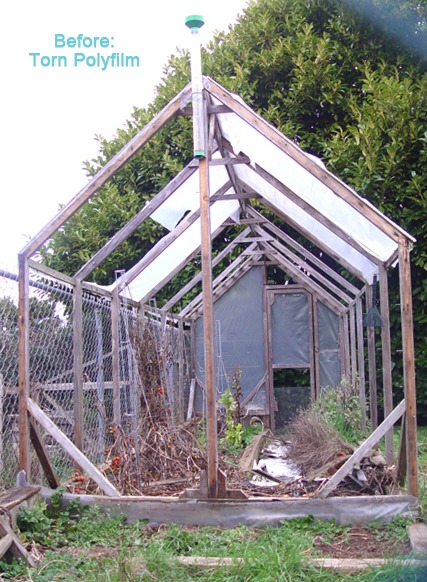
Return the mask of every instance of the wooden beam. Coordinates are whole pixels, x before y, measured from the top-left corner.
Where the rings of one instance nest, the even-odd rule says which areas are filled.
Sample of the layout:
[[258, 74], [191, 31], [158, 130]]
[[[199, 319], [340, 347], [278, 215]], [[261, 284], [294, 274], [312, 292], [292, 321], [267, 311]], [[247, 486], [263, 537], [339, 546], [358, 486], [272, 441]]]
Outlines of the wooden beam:
[[361, 280], [365, 281], [364, 274], [350, 262], [336, 253], [333, 249], [330, 248], [320, 240], [316, 239], [311, 232], [294, 220], [264, 198], [259, 201], [268, 209], [304, 236], [335, 261]]
[[18, 258], [19, 262], [19, 285], [18, 308], [19, 353], [19, 449], [20, 469], [25, 471], [27, 479], [31, 479], [30, 432], [29, 422], [27, 410], [27, 400], [29, 397], [30, 377], [29, 340], [30, 320], [29, 307], [29, 267], [25, 256], [20, 254]]
[[15, 534], [9, 524], [7, 515], [3, 514], [0, 514], [0, 535], [4, 536], [2, 540], [7, 539], [2, 544], [2, 549], [5, 553], [8, 549], [12, 555], [17, 558], [25, 561], [27, 565], [34, 568], [38, 563], [26, 549]]
[[316, 220], [335, 235], [361, 254], [375, 264], [380, 264], [379, 258], [368, 250], [367, 248], [356, 240], [335, 222], [327, 217], [319, 210], [314, 206], [296, 194], [289, 188], [266, 170], [257, 164], [253, 167], [251, 167], [255, 172], [305, 212]]
[[268, 239], [268, 234], [261, 226], [254, 226], [255, 232], [264, 234], [265, 238], [264, 240], [271, 242], [271, 246], [278, 250], [283, 257], [291, 262], [304, 273], [307, 278], [307, 286], [310, 286], [310, 282], [315, 280], [320, 283], [323, 287], [319, 285], [319, 289], [321, 289], [329, 295], [333, 294], [344, 301], [348, 304], [353, 302], [354, 300], [321, 273], [319, 273], [315, 267], [306, 262], [284, 245], [274, 239]]
[[357, 361], [356, 335], [356, 330], [355, 311], [354, 304], [348, 308], [350, 331], [350, 350], [351, 372], [351, 382], [353, 387], [356, 387], [358, 378]]
[[359, 375], [358, 379], [359, 387], [359, 399], [361, 411], [361, 422], [362, 430], [366, 430], [367, 425], [366, 418], [366, 407], [365, 366], [364, 343], [362, 301], [360, 295], [356, 299], [356, 322], [357, 344], [358, 366]]
[[[168, 311], [184, 296], [198, 283], [200, 282], [202, 277], [202, 273], [200, 272], [193, 277], [190, 281], [163, 306], [162, 311]], [[212, 263], [212, 269], [217, 265], [239, 244], [240, 240], [250, 232], [250, 228], [246, 228], [243, 232], [238, 235], [235, 239], [228, 244], [226, 248], [221, 251], [217, 256], [213, 258]]]
[[121, 422], [120, 388], [120, 340], [119, 329], [120, 303], [118, 291], [116, 288], [113, 293], [113, 297], [111, 307], [111, 327], [112, 349], [112, 374], [113, 396], [113, 420], [114, 424], [120, 426]]
[[399, 268], [400, 290], [401, 318], [403, 347], [403, 360], [405, 395], [406, 405], [406, 441], [407, 451], [408, 489], [410, 494], [418, 498], [418, 470], [417, 447], [416, 402], [415, 367], [415, 358], [413, 332], [413, 322], [412, 299], [411, 275], [409, 245], [407, 240], [402, 238], [399, 243]]
[[[192, 253], [183, 259], [174, 269], [170, 270], [166, 276], [156, 285], [139, 300], [140, 305], [141, 304], [154, 297], [164, 286], [167, 283], [179, 272], [191, 261], [200, 253], [201, 246], [199, 245]], [[212, 233], [212, 241], [226, 228], [222, 225]], [[163, 308], [159, 310], [163, 313], [169, 311]]]
[[[325, 274], [335, 280], [335, 282], [344, 287], [347, 291], [355, 296], [359, 294], [359, 289], [352, 284], [338, 273], [332, 269], [291, 237], [275, 225], [269, 220], [265, 218], [251, 206], [247, 204], [246, 209], [249, 214], [254, 217], [253, 220], [255, 221], [264, 223], [264, 228], [268, 231], [279, 237], [282, 241], [292, 247], [294, 251], [300, 254]], [[250, 219], [245, 219], [248, 224]]]
[[404, 414], [406, 406], [405, 400], [402, 400], [398, 406], [387, 416], [381, 424], [358, 448], [351, 456], [328, 481], [324, 483], [318, 491], [317, 496], [321, 498], [327, 497], [352, 470], [355, 464], [359, 463], [372, 447], [374, 447], [385, 434], [396, 422]]
[[[391, 357], [390, 316], [389, 304], [388, 277], [387, 271], [384, 267], [380, 266], [379, 271], [380, 310], [383, 323], [381, 330], [383, 385], [384, 415], [388, 416], [393, 409], [393, 395], [392, 378]], [[389, 430], [385, 435], [386, 453], [386, 460], [388, 465], [394, 464], [394, 449], [393, 430]]]
[[47, 450], [40, 435], [34, 420], [30, 417], [30, 436], [32, 444], [37, 455], [50, 488], [54, 489], [58, 488], [61, 484], [50, 458]]
[[28, 397], [27, 404], [28, 411], [32, 416], [43, 428], [64, 450], [97, 484], [105, 494], [115, 497], [120, 497], [120, 493], [108, 480], [87, 458], [72, 442], [50, 419], [32, 399]]
[[246, 164], [250, 163], [250, 158], [245, 155], [239, 155], [235, 157], [221, 158], [217, 158], [209, 160], [209, 166], [219, 166], [221, 165], [225, 166], [242, 164]]
[[145, 126], [114, 156], [109, 160], [72, 200], [65, 204], [56, 216], [34, 237], [28, 242], [21, 252], [23, 256], [29, 258], [70, 218], [74, 215], [81, 206], [88, 200], [129, 160], [169, 121], [191, 98], [191, 85], [189, 84], [171, 101]]
[[[117, 282], [117, 286], [120, 292], [128, 285], [146, 268], [167, 248], [186, 230], [200, 217], [201, 211], [200, 208], [185, 217], [175, 228], [156, 243], [154, 247]], [[219, 189], [219, 193], [227, 190], [230, 186], [230, 182], [227, 182]], [[210, 199], [209, 204], [212, 203]]]
[[250, 109], [247, 105], [236, 99], [232, 94], [208, 77], [204, 77], [204, 88], [222, 103], [227, 106], [237, 115], [267, 139], [299, 164], [322, 183], [328, 187], [340, 198], [361, 214], [384, 233], [396, 242], [403, 236], [408, 240], [415, 241], [406, 232], [381, 213], [368, 201], [360, 196], [330, 172], [319, 165], [305, 154], [295, 143], [283, 135], [275, 128]]
[[[214, 115], [228, 113], [232, 112], [229, 107], [221, 104], [217, 105], [211, 104], [207, 104], [207, 115]], [[178, 115], [193, 115], [193, 110], [192, 105], [187, 105], [189, 106], [184, 107]]]
[[186, 180], [198, 170], [198, 166], [189, 164], [175, 177], [157, 194], [124, 226], [84, 265], [77, 271], [76, 276], [85, 279], [94, 270], [123, 242], [175, 192]]
[[218, 201], [239, 200], [260, 199], [261, 195], [253, 193], [235, 192], [233, 193], [216, 194], [212, 196], [212, 202]]
[[[377, 390], [376, 350], [375, 327], [369, 326], [367, 328], [368, 363], [369, 388], [370, 400], [370, 414], [371, 428], [376, 429], [378, 425], [378, 413]], [[371, 286], [368, 285], [365, 290], [366, 300], [366, 312], [368, 312], [369, 308], [372, 304], [372, 295], [373, 297]]]
[[265, 254], [270, 258], [288, 274], [292, 275], [295, 280], [305, 287], [336, 313], [342, 313], [345, 308], [344, 305], [331, 296], [321, 287], [314, 281], [309, 278], [305, 273], [290, 261], [280, 254], [268, 243], [264, 249]]
[[83, 431], [83, 325], [82, 320], [83, 316], [82, 307], [82, 289], [81, 280], [77, 279], [75, 286], [73, 300], [73, 371], [74, 393], [74, 444], [82, 451], [84, 444]]

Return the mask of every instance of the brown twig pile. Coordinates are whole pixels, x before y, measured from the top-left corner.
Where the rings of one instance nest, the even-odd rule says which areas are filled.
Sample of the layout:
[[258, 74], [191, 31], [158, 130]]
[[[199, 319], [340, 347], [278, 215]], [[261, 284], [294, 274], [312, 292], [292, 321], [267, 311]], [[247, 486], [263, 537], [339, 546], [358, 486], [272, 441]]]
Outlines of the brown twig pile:
[[353, 452], [352, 447], [346, 443], [335, 429], [328, 422], [320, 413], [309, 409], [302, 412], [292, 421], [287, 430], [286, 437], [289, 442], [288, 456], [300, 469], [304, 476], [309, 472], [321, 468], [341, 454], [347, 454]]

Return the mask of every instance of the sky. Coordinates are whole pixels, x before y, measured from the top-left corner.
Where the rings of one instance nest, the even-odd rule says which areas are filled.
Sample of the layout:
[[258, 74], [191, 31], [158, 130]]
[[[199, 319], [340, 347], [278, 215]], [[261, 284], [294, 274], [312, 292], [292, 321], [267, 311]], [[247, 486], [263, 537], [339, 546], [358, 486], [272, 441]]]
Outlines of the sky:
[[135, 106], [144, 107], [153, 99], [155, 87], [161, 79], [164, 66], [177, 47], [190, 48], [191, 34], [185, 24], [185, 17], [191, 14], [202, 14], [206, 23], [200, 34], [202, 44], [206, 44], [216, 31], [228, 29], [247, 6], [249, 0], [159, 0], [155, 2], [128, 0], [75, 0], [71, 1], [45, 0], [16, 0], [2, 3], [0, 10], [0, 64], [1, 86], [0, 94], [1, 162], [0, 193], [0, 268], [16, 271], [17, 255], [28, 239], [37, 234], [56, 214], [60, 205], [73, 198], [88, 180], [83, 169], [83, 161], [97, 157], [96, 133], [110, 139], [119, 127], [123, 127]]

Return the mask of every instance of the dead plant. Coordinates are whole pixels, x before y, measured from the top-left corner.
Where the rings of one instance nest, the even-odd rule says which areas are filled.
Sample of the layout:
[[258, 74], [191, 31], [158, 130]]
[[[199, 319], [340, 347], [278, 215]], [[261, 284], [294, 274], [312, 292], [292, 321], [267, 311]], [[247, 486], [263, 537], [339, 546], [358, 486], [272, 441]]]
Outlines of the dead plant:
[[319, 469], [337, 457], [343, 454], [347, 454], [352, 452], [352, 447], [346, 443], [335, 429], [324, 417], [321, 413], [311, 409], [300, 412], [290, 424], [287, 429], [286, 438], [290, 442], [288, 456], [300, 469], [305, 476], [309, 471]]

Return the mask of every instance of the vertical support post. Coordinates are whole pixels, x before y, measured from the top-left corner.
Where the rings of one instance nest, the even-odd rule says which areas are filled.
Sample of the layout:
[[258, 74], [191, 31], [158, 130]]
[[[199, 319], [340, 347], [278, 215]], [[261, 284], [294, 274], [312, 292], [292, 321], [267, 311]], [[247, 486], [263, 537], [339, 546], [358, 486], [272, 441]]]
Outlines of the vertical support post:
[[30, 469], [31, 464], [30, 459], [30, 427], [27, 409], [27, 402], [29, 397], [30, 375], [29, 344], [29, 330], [30, 326], [29, 301], [29, 268], [27, 258], [23, 255], [19, 255], [19, 288], [18, 311], [19, 347], [19, 439], [20, 447], [19, 451], [20, 469], [26, 471], [26, 477], [29, 482], [31, 478]]
[[203, 297], [205, 360], [205, 374], [207, 405], [206, 403], [207, 423], [208, 457], [208, 468], [207, 473], [208, 479], [207, 488], [208, 498], [216, 498], [218, 494], [218, 481], [217, 477], [218, 471], [217, 426], [216, 399], [215, 374], [213, 298], [212, 293], [211, 244], [208, 163], [206, 158], [199, 160], [201, 225], [202, 273], [202, 287]]
[[104, 373], [103, 366], [104, 368], [103, 355], [103, 337], [101, 313], [99, 309], [95, 309], [95, 316], [96, 339], [97, 347], [97, 396], [98, 418], [98, 424], [99, 432], [98, 439], [99, 457], [102, 461], [105, 447], [106, 447], [105, 434], [105, 426], [104, 415], [105, 411], [104, 404]]
[[112, 380], [113, 402], [113, 422], [116, 426], [121, 424], [120, 390], [120, 360], [119, 317], [119, 295], [117, 287], [113, 291], [111, 307], [111, 322], [112, 344]]
[[82, 345], [83, 339], [82, 312], [82, 283], [80, 279], [76, 279], [75, 283], [73, 301], [73, 371], [74, 393], [74, 442], [77, 448], [83, 451], [83, 445], [84, 441], [83, 434], [83, 349]]
[[366, 420], [366, 401], [365, 378], [364, 341], [362, 303], [360, 296], [356, 297], [356, 321], [357, 343], [359, 378], [359, 398], [361, 410], [361, 421], [362, 429], [365, 430], [367, 425]]
[[415, 360], [413, 330], [412, 295], [410, 260], [410, 253], [407, 239], [401, 239], [399, 242], [399, 268], [402, 329], [403, 365], [404, 373], [404, 380], [406, 407], [406, 430], [407, 464], [408, 490], [410, 494], [418, 497], [418, 471], [417, 446], [416, 401], [415, 372]]
[[348, 311], [343, 314], [342, 320], [343, 322], [343, 340], [344, 352], [345, 368], [344, 366], [345, 374], [346, 381], [350, 381], [350, 371], [351, 367], [350, 362], [350, 350], [349, 327], [349, 316]]
[[313, 297], [313, 311], [314, 333], [314, 356], [315, 378], [315, 384], [314, 399], [317, 400], [320, 396], [321, 391], [320, 378], [320, 363], [319, 332], [318, 304], [317, 297]]
[[[370, 411], [371, 427], [374, 431], [378, 426], [378, 416], [377, 393], [376, 359], [375, 332], [375, 328], [368, 325], [367, 330], [368, 358], [369, 390], [370, 398]], [[366, 286], [366, 308], [368, 311], [368, 305], [372, 305], [372, 291], [370, 286]]]
[[357, 365], [356, 333], [355, 310], [355, 305], [350, 305], [349, 308], [350, 334], [350, 349], [351, 371], [351, 380], [352, 386], [356, 386], [358, 374]]
[[[383, 266], [379, 266], [379, 273], [380, 307], [383, 323], [381, 330], [382, 354], [383, 386], [384, 414], [385, 418], [392, 412], [393, 408], [392, 381], [391, 358], [390, 318], [389, 309], [389, 297], [387, 271]], [[387, 431], [385, 436], [386, 454], [386, 460], [388, 465], [394, 464], [394, 454], [393, 427]]]
[[184, 344], [185, 340], [183, 326], [183, 322], [181, 316], [178, 319], [178, 392], [176, 400], [176, 412], [178, 424], [179, 423], [183, 422], [184, 418], [184, 360], [185, 362], [184, 353], [185, 346]]

